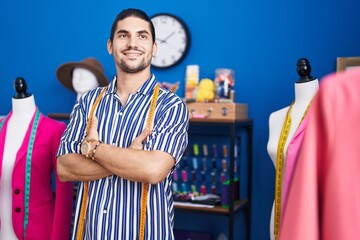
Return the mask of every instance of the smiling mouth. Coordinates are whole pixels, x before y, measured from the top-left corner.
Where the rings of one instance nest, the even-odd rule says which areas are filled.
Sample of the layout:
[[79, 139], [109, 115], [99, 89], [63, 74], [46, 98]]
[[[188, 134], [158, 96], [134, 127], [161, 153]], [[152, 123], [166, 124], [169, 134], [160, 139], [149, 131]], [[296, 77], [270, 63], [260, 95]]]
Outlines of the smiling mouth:
[[128, 57], [136, 57], [141, 56], [141, 53], [137, 52], [136, 53], [132, 52], [126, 53], [128, 52], [124, 52], [123, 54]]

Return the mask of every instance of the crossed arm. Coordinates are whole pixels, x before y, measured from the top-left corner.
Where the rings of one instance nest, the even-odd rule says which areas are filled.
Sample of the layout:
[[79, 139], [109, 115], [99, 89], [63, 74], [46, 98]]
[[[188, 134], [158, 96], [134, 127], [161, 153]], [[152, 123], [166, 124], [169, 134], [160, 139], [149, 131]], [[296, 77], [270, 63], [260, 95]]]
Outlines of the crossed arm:
[[[165, 152], [156, 150], [150, 151], [142, 150], [142, 143], [151, 132], [146, 128], [138, 137], [133, 140], [129, 148], [124, 148], [102, 143], [97, 148], [94, 161], [80, 154], [74, 153], [63, 155], [58, 157], [57, 166], [58, 175], [61, 181], [92, 181], [112, 175], [117, 175], [123, 178], [133, 181], [150, 182], [148, 183], [155, 184], [164, 180], [175, 163], [175, 159], [169, 154]], [[97, 123], [96, 117], [94, 117], [87, 139], [93, 139], [98, 140]]]

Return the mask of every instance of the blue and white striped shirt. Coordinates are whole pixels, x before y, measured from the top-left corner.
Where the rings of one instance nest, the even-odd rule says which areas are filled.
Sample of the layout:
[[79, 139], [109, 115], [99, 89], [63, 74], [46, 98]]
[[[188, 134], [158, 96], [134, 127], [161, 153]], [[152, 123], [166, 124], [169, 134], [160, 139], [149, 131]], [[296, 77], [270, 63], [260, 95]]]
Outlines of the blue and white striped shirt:
[[[88, 206], [85, 224], [84, 239], [127, 239], [138, 239], [138, 234], [140, 222], [140, 212], [142, 189], [142, 183], [127, 180], [115, 175], [89, 182]], [[105, 143], [125, 148], [130, 146], [132, 140], [140, 134], [145, 127], [153, 89], [157, 83], [153, 74], [135, 94], [130, 94], [127, 102], [123, 107], [116, 92], [116, 76], [110, 84], [94, 113], [99, 120], [98, 128], [99, 138]], [[164, 89], [160, 89], [155, 111], [153, 129], [143, 148], [147, 150], [160, 150], [168, 153], [175, 158], [177, 166], [188, 143], [188, 134], [187, 136], [189, 114], [186, 104], [176, 95]], [[171, 171], [163, 181], [157, 184], [149, 185], [147, 204], [145, 232], [145, 239], [164, 240], [174, 239], [173, 232], [174, 216], [172, 192], [171, 188], [173, 171]], [[102, 89], [101, 87], [90, 91], [81, 97], [75, 105], [71, 114], [69, 123], [61, 139], [58, 155], [62, 155], [70, 153], [80, 153], [80, 144], [85, 136], [87, 121], [91, 108]], [[76, 235], [84, 184], [79, 182], [73, 233], [74, 240]]]

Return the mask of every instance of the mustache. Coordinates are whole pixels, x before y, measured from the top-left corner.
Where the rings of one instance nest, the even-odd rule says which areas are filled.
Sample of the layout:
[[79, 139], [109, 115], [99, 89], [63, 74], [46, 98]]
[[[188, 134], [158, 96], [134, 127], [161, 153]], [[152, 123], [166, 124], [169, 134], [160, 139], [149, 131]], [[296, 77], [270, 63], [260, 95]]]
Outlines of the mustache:
[[121, 55], [122, 52], [123, 54], [127, 51], [129, 51], [134, 50], [142, 53], [143, 55], [144, 53], [145, 52], [141, 50], [137, 47], [135, 47], [129, 46], [131, 47], [127, 47], [123, 49], [119, 52], [117, 54], [118, 57], [122, 56]]

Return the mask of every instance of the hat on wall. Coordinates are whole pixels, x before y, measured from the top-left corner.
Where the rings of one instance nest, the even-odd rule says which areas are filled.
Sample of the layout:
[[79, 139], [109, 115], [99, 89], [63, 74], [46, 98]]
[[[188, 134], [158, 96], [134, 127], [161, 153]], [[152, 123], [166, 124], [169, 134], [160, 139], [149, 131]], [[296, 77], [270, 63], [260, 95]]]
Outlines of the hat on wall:
[[82, 68], [86, 69], [90, 71], [96, 76], [99, 86], [104, 86], [108, 85], [108, 80], [106, 76], [104, 74], [103, 68], [100, 62], [96, 59], [92, 57], [90, 57], [78, 62], [68, 62], [63, 64], [57, 69], [56, 74], [57, 77], [60, 82], [67, 88], [74, 92], [76, 92], [75, 91], [72, 84], [72, 73], [75, 67], [76, 68]]

